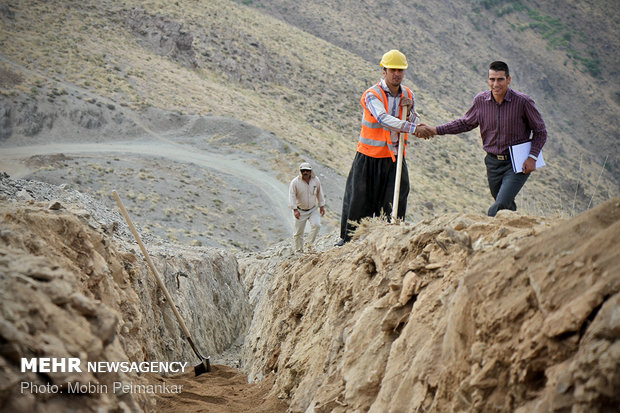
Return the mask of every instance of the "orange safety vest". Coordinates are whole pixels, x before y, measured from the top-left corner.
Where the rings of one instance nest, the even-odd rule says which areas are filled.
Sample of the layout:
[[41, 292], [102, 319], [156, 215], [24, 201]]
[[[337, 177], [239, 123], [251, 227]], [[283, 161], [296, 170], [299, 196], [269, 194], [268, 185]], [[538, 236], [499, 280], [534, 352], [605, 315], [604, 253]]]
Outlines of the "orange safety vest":
[[[361, 103], [364, 109], [361, 130], [357, 147], [358, 152], [374, 158], [383, 158], [390, 157], [395, 161], [394, 154], [392, 150], [393, 146], [390, 139], [390, 130], [384, 129], [374, 117], [366, 106], [366, 97], [367, 93], [372, 93], [383, 102], [386, 112], [388, 112], [388, 98], [379, 83], [365, 91], [361, 98]], [[413, 92], [407, 87], [401, 84], [401, 90], [405, 90], [401, 94], [401, 99], [403, 98], [405, 91], [409, 98], [413, 100]], [[399, 106], [399, 111], [398, 118], [401, 119], [402, 110], [402, 106]], [[404, 135], [405, 149], [407, 144], [407, 134]]]

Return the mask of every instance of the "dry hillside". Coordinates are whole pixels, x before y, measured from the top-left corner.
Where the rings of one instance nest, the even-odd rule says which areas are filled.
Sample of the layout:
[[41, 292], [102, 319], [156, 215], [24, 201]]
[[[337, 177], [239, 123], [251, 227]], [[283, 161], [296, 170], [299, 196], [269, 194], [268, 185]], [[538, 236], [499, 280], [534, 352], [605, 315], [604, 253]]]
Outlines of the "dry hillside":
[[[0, 411], [13, 412], [315, 412], [427, 412], [608, 413], [620, 411], [620, 167], [618, 151], [620, 108], [618, 73], [620, 7], [617, 1], [535, 0], [414, 1], [148, 0], [0, 0]], [[406, 222], [394, 226], [378, 219], [363, 222], [352, 243], [334, 248], [344, 186], [359, 131], [361, 93], [381, 77], [377, 62], [385, 50], [396, 47], [407, 53], [411, 66], [406, 75], [424, 122], [434, 124], [462, 115], [476, 92], [484, 89], [487, 62], [502, 58], [511, 65], [514, 87], [533, 96], [547, 123], [549, 139], [544, 151], [548, 166], [536, 172], [518, 196], [519, 212], [502, 211], [495, 219], [483, 215], [490, 203], [478, 133], [410, 142], [407, 156], [412, 185]], [[288, 183], [302, 161], [311, 161], [325, 188], [328, 210], [315, 250], [293, 255], [290, 246], [292, 221], [287, 198]], [[74, 356], [85, 362], [189, 362], [185, 374], [21, 372], [21, 358]], [[190, 367], [198, 362], [110, 195], [119, 192], [199, 349], [212, 357], [214, 371], [194, 379]], [[68, 387], [70, 383], [179, 386], [180, 393], [89, 391], [73, 394], [19, 391], [23, 385]]]
[[[506, 60], [511, 67], [514, 87], [531, 95], [536, 101], [547, 122], [550, 131], [549, 152], [578, 165], [582, 153], [586, 163], [604, 165], [614, 186], [618, 184], [620, 164], [617, 149], [619, 137], [620, 86], [618, 74], [620, 4], [612, 0], [586, 2], [574, 1], [499, 0], [382, 2], [373, 0], [328, 2], [320, 1], [290, 3], [283, 0], [235, 0], [275, 17], [357, 55], [374, 65], [388, 48], [395, 47], [407, 53], [411, 61], [409, 76], [420, 98], [421, 108], [429, 122], [443, 122], [464, 113], [476, 92], [485, 88], [486, 69], [492, 60]], [[332, 12], [325, 13], [326, 6], [332, 8]], [[432, 164], [443, 170], [441, 163]]]

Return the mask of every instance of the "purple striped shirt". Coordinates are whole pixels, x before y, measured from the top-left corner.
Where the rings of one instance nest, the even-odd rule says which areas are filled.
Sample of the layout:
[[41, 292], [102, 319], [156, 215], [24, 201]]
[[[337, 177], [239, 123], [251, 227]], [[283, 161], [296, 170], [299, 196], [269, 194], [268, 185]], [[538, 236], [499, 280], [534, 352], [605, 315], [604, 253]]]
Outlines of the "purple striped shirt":
[[546, 141], [547, 135], [545, 124], [532, 99], [528, 96], [509, 88], [501, 104], [497, 104], [491, 95], [491, 91], [487, 90], [476, 95], [470, 108], [463, 117], [436, 127], [438, 135], [451, 134], [456, 134], [469, 131], [479, 126], [484, 150], [489, 153], [498, 154], [507, 153], [509, 146], [527, 142], [532, 134], [532, 143], [530, 154], [537, 157]]

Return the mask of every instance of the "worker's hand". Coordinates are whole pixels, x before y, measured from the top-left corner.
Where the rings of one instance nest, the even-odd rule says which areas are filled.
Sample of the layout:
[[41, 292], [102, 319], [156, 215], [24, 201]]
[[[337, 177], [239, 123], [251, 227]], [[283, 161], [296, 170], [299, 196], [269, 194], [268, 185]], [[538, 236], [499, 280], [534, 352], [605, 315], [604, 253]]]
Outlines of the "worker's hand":
[[408, 106], [410, 110], [413, 106], [413, 102], [412, 99], [405, 97], [403, 97], [400, 101], [400, 106], [403, 107]]
[[300, 214], [299, 210], [296, 209], [292, 212], [294, 212], [295, 219], [299, 219], [300, 218]]
[[325, 214], [325, 209], [322, 205], [320, 208], [320, 212], [321, 216], [324, 216]]
[[536, 168], [536, 161], [532, 158], [529, 157], [524, 161], [523, 166], [523, 173], [526, 174], [533, 172]]
[[413, 107], [413, 101], [410, 99], [406, 97], [400, 99], [400, 106], [404, 108], [407, 108], [407, 115], [405, 119], [409, 119], [411, 115], [411, 111]]
[[429, 139], [435, 135], [436, 135], [436, 128], [430, 126], [422, 123], [421, 123], [416, 126], [416, 128], [414, 134], [416, 137], [425, 139]]

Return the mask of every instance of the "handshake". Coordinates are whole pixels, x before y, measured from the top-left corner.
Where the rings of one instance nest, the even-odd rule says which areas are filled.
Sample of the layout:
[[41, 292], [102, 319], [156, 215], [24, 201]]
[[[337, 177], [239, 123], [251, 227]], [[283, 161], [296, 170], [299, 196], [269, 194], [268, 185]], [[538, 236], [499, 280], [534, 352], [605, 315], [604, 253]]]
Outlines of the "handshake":
[[431, 138], [435, 135], [437, 134], [437, 132], [436, 128], [422, 123], [421, 123], [416, 126], [414, 134], [416, 137], [421, 138], [427, 140]]
[[[436, 128], [422, 123], [418, 123], [413, 134], [417, 137], [427, 140], [437, 134]], [[400, 100], [400, 105], [405, 108], [408, 112], [408, 118], [410, 122], [415, 122], [420, 120], [419, 114], [414, 110], [412, 110], [413, 106], [413, 101], [408, 98], [404, 98]]]

